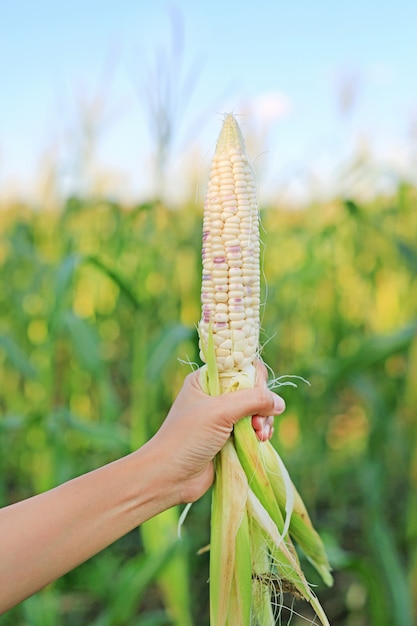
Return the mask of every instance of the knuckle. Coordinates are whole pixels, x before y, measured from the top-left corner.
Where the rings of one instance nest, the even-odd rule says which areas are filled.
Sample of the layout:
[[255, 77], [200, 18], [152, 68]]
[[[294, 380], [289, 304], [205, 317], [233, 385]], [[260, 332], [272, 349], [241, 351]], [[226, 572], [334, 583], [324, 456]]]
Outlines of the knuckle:
[[263, 414], [268, 414], [271, 410], [273, 403], [271, 393], [265, 388], [258, 387], [256, 390], [256, 400], [257, 412]]
[[257, 363], [258, 377], [258, 382], [266, 382], [268, 378], [268, 371], [265, 365], [262, 360], [258, 359]]

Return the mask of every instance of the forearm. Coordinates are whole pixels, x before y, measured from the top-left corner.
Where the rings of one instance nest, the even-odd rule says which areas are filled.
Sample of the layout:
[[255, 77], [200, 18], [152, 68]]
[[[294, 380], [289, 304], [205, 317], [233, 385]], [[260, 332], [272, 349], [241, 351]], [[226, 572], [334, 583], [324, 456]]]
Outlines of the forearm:
[[255, 415], [258, 430], [265, 438], [271, 435], [263, 432], [261, 418], [281, 413], [285, 407], [284, 401], [266, 388], [266, 369], [260, 369], [259, 383], [256, 388], [238, 391], [221, 397], [209, 397], [201, 391], [197, 372], [190, 374], [162, 426], [154, 438], [139, 450], [124, 458], [66, 483], [52, 490], [0, 510], [0, 614], [88, 559], [149, 518], [176, 504], [196, 501], [211, 486], [214, 476], [213, 459], [229, 437], [237, 420], [247, 415]]
[[139, 451], [115, 462], [70, 481], [52, 490], [0, 510], [0, 614], [97, 553], [150, 517], [174, 504], [160, 477], [160, 463], [153, 457], [152, 447], [146, 446]]

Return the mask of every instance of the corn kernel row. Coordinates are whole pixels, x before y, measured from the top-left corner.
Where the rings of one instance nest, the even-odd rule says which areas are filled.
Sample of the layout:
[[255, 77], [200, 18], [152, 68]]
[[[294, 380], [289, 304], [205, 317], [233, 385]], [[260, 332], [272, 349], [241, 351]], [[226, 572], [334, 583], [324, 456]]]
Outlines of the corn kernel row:
[[216, 359], [219, 372], [238, 371], [244, 369], [253, 362], [258, 350], [260, 294], [259, 256], [260, 252], [258, 213], [256, 190], [252, 169], [246, 156], [243, 138], [233, 115], [224, 123], [225, 133], [220, 135], [213, 158], [204, 210], [202, 259], [203, 269], [201, 298], [202, 302], [202, 316], [199, 327], [200, 341], [200, 356], [204, 360], [201, 340], [207, 345], [210, 325], [213, 335], [216, 352]]

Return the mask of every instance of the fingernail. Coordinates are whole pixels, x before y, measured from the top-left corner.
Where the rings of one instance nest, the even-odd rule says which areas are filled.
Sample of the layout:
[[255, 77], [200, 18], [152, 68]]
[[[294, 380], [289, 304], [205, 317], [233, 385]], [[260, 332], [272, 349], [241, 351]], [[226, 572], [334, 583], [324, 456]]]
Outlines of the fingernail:
[[267, 441], [271, 436], [271, 426], [268, 424], [264, 424], [262, 428], [261, 435], [261, 441]]
[[285, 410], [286, 406], [284, 400], [279, 396], [275, 394], [274, 395], [274, 414], [278, 415], [279, 414], [280, 414]]

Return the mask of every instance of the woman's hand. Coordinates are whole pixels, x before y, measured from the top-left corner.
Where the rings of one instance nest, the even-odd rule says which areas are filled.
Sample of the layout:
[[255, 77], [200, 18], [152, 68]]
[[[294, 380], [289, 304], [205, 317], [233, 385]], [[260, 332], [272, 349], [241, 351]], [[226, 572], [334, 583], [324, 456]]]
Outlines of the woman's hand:
[[267, 440], [272, 434], [273, 416], [282, 412], [286, 406], [281, 398], [266, 388], [266, 368], [258, 364], [258, 383], [254, 389], [242, 390], [216, 397], [210, 397], [201, 391], [198, 371], [188, 376], [163, 425], [153, 439], [133, 453], [45, 492], [23, 501], [0, 509], [0, 613], [6, 610], [100, 551], [147, 519], [176, 504], [191, 502], [202, 496], [212, 483], [214, 476], [213, 459], [228, 439], [236, 422], [244, 416], [253, 415], [253, 426], [260, 440]]
[[171, 484], [173, 494], [177, 494], [177, 500], [184, 503], [195, 501], [205, 493], [212, 483], [214, 478], [213, 459], [226, 442], [232, 432], [234, 423], [245, 416], [252, 415], [252, 424], [260, 441], [267, 441], [273, 434], [273, 416], [282, 413], [285, 408], [284, 399], [267, 389], [267, 370], [259, 361], [257, 365], [257, 382], [256, 387], [214, 397], [209, 396], [201, 390], [198, 371], [188, 375], [165, 421], [151, 443], [159, 452], [161, 461], [167, 470], [167, 478]]

